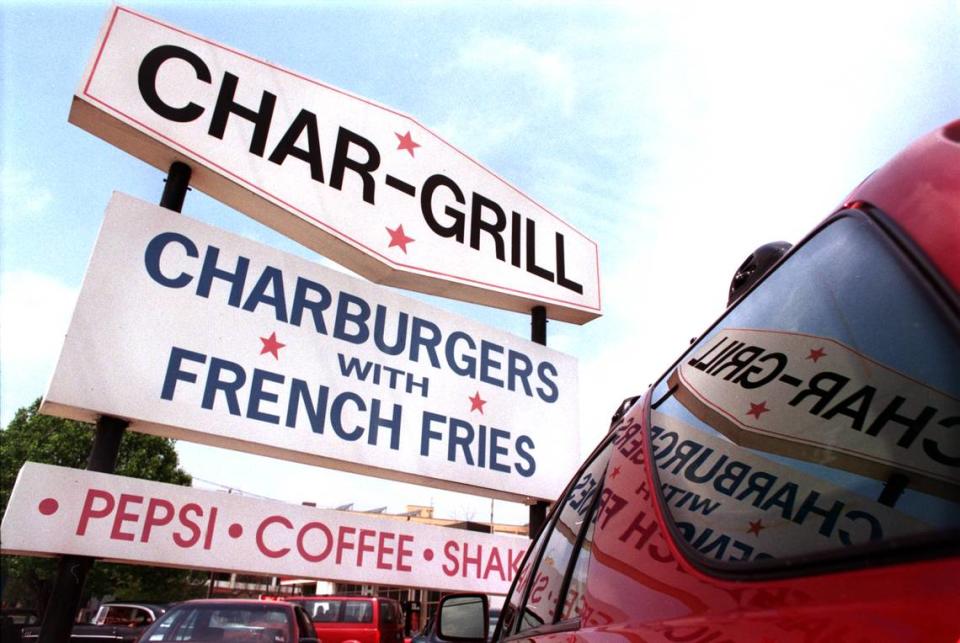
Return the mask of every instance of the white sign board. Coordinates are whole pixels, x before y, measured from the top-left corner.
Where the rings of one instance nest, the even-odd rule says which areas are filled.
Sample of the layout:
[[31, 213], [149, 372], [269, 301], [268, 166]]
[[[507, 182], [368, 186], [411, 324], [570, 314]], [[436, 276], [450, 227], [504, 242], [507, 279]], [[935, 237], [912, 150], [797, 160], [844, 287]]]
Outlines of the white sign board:
[[82, 555], [120, 562], [328, 580], [506, 594], [529, 541], [521, 537], [482, 533], [283, 503], [44, 464], [26, 463], [20, 471], [0, 528], [3, 555]]
[[578, 461], [577, 363], [572, 357], [229, 233], [122, 194], [115, 194], [109, 206], [41, 412], [93, 422], [99, 413], [127, 419], [134, 430], [354, 472], [522, 502], [556, 498]]
[[832, 466], [885, 481], [894, 471], [909, 475], [911, 488], [955, 499], [960, 483], [955, 455], [943, 451], [960, 416], [960, 401], [885, 366], [843, 344], [827, 338], [791, 332], [728, 328], [719, 331], [700, 353], [684, 363], [671, 376], [671, 386], [677, 386], [676, 397], [696, 416], [711, 425], [737, 444], [814, 462], [830, 462]]
[[601, 315], [598, 245], [410, 117], [122, 7], [112, 8], [72, 105], [70, 121], [166, 172], [173, 160], [184, 160], [194, 168], [191, 185], [376, 282], [522, 312], [543, 304], [549, 317], [579, 324]]

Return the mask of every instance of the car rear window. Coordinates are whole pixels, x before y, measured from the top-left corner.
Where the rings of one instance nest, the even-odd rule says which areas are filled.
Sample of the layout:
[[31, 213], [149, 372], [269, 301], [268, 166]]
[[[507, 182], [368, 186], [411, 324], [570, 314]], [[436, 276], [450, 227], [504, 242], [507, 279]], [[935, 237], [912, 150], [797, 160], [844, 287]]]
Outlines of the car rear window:
[[365, 600], [334, 600], [317, 599], [313, 600], [305, 600], [300, 602], [314, 622], [321, 623], [373, 623], [373, 615], [372, 602]]
[[387, 600], [380, 600], [380, 627], [388, 627], [395, 626], [399, 620], [399, 610], [395, 604]]
[[225, 605], [201, 604], [197, 605], [182, 605], [169, 611], [144, 634], [141, 640], [147, 642], [184, 641], [271, 641], [275, 643], [294, 643], [290, 641], [293, 630], [290, 612], [283, 608], [267, 604], [259, 605]]
[[653, 389], [649, 436], [663, 504], [691, 558], [708, 565], [739, 570], [889, 547], [896, 544], [952, 538], [960, 531], [960, 344], [957, 320], [918, 270], [874, 223], [862, 215], [842, 216], [810, 239], [720, 320]]
[[142, 625], [150, 623], [153, 619], [150, 613], [146, 610], [135, 606], [120, 605], [102, 606], [97, 615], [91, 622], [96, 625]]

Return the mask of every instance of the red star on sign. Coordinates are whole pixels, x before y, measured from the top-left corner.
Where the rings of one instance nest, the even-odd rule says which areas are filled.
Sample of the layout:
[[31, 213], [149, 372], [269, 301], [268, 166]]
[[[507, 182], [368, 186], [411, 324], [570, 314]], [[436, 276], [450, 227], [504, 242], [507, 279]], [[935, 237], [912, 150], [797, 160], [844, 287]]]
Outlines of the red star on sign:
[[482, 414], [484, 414], [483, 407], [488, 401], [482, 399], [479, 394], [479, 391], [477, 391], [474, 396], [468, 398], [471, 402], [471, 412], [478, 410]]
[[811, 349], [809, 354], [806, 359], [812, 360], [816, 363], [819, 359], [827, 355], [822, 347], [815, 349]]
[[770, 411], [765, 405], [765, 400], [759, 404], [750, 403], [750, 409], [747, 413], [747, 415], [753, 415], [759, 420], [761, 415], [766, 412]]
[[407, 236], [405, 233], [401, 224], [395, 229], [386, 228], [390, 236], [390, 241], [388, 247], [399, 247], [406, 254], [407, 252], [406, 245], [414, 241], [414, 239]]
[[395, 135], [398, 139], [399, 142], [396, 150], [407, 150], [411, 157], [415, 156], [414, 149], [421, 146], [421, 145], [413, 141], [411, 134], [408, 130], [403, 136], [395, 131]]
[[618, 465], [617, 467], [615, 467], [611, 473], [611, 478], [616, 478], [620, 473], [621, 469]]
[[276, 333], [274, 332], [268, 337], [259, 337], [263, 345], [260, 354], [270, 353], [277, 359], [279, 359], [278, 354], [279, 349], [285, 347], [285, 344], [279, 342], [276, 337]]
[[747, 531], [748, 534], [751, 533], [758, 537], [762, 529], [768, 528], [762, 524], [762, 519], [755, 521], [749, 521], [749, 527]]

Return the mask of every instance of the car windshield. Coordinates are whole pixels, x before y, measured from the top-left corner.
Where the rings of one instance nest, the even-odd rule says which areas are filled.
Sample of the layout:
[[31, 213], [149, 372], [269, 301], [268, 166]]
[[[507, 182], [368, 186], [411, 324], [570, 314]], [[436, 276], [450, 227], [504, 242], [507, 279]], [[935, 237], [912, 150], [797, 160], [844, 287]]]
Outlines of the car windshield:
[[843, 555], [852, 548], [882, 548], [921, 537], [948, 536], [960, 528], [960, 347], [953, 323], [933, 291], [883, 234], [865, 218], [842, 216], [809, 240], [722, 318], [652, 390], [650, 443], [662, 501], [691, 554], [706, 564], [752, 569], [758, 560], [771, 567], [779, 560]]
[[179, 641], [236, 641], [272, 643], [287, 643], [292, 641], [290, 617], [288, 610], [271, 604], [258, 605], [254, 604], [234, 605], [212, 604], [208, 605], [182, 605], [169, 611], [146, 632], [142, 640], [148, 642]]

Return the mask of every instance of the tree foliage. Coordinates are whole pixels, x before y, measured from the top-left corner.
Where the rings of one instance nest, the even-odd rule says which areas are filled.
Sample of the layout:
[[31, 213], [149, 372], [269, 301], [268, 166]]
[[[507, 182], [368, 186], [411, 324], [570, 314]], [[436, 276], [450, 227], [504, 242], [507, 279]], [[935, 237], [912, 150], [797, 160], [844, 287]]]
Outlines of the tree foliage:
[[[12, 421], [0, 434], [0, 511], [5, 511], [20, 467], [27, 461], [85, 469], [95, 435], [93, 427], [85, 423], [39, 414], [40, 399], [31, 405], [18, 409]], [[141, 566], [98, 563], [91, 570], [85, 586], [85, 597], [110, 595], [119, 598], [158, 601], [169, 601], [195, 597], [203, 593], [206, 573]], [[192, 477], [180, 468], [173, 440], [128, 431], [121, 441], [115, 473], [119, 475], [188, 486]], [[4, 602], [38, 606], [42, 610], [47, 602], [56, 570], [56, 559], [4, 556], [2, 560], [3, 598]]]

